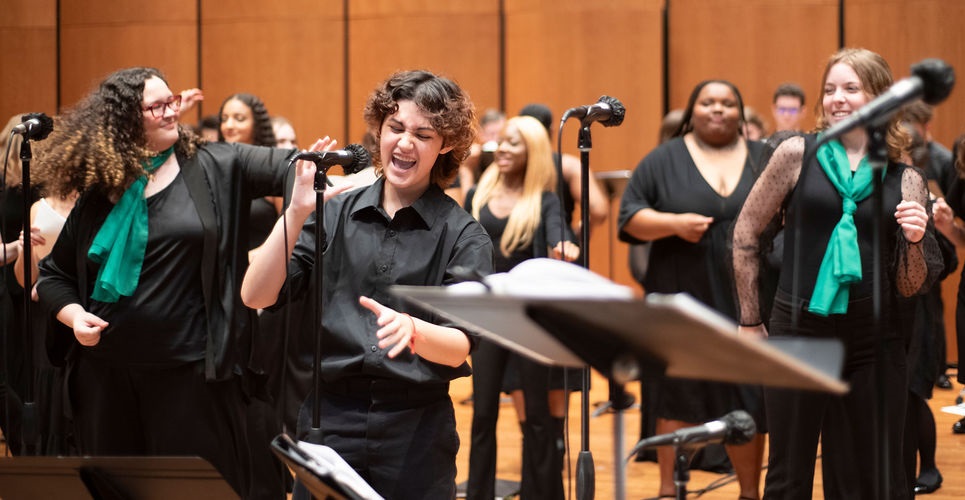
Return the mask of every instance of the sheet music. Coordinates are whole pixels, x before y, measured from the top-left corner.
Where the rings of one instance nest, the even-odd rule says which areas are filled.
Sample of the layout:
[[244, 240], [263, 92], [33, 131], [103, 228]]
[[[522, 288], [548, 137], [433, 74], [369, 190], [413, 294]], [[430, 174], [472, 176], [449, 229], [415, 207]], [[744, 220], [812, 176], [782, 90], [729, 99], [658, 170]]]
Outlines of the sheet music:
[[308, 461], [307, 465], [312, 468], [317, 475], [330, 477], [348, 490], [356, 493], [366, 500], [384, 500], [347, 462], [339, 456], [337, 452], [328, 446], [299, 441], [297, 447], [310, 455], [314, 462]]
[[449, 293], [459, 295], [475, 295], [489, 293], [506, 296], [539, 299], [577, 298], [582, 299], [632, 299], [635, 295], [631, 288], [616, 283], [576, 264], [550, 258], [534, 258], [522, 262], [508, 272], [491, 274], [478, 282], [467, 281], [446, 287]]

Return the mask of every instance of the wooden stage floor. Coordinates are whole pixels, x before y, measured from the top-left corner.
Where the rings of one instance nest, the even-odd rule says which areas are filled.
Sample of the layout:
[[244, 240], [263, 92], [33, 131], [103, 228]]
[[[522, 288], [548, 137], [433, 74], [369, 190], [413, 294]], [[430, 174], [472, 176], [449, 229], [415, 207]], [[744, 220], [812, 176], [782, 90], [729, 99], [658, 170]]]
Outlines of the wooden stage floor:
[[[939, 411], [942, 406], [953, 405], [961, 386], [955, 382], [953, 390], [935, 389], [933, 398], [930, 403], [936, 418], [938, 443], [937, 464], [945, 479], [942, 487], [933, 494], [919, 496], [928, 500], [965, 499], [965, 442], [965, 436], [951, 433], [951, 426], [960, 417]], [[614, 499], [613, 436], [613, 414], [605, 413], [590, 421], [590, 449], [595, 464], [596, 499]], [[512, 404], [506, 403], [501, 406], [498, 427], [498, 451], [497, 478], [519, 481], [521, 436]], [[450, 391], [455, 405], [457, 425], [461, 441], [461, 445], [457, 460], [457, 481], [461, 483], [467, 479], [472, 406], [459, 403], [471, 395], [471, 379], [465, 378], [454, 381]], [[647, 462], [630, 462], [627, 466], [626, 499], [639, 499], [656, 497], [659, 481], [656, 463]], [[575, 480], [576, 458], [580, 448], [580, 395], [575, 394], [570, 403], [570, 420], [568, 430], [570, 449], [571, 493], [567, 498], [575, 498]], [[627, 453], [638, 439], [640, 416], [639, 410], [631, 409], [623, 413], [625, 434], [623, 448]], [[688, 488], [692, 492], [688, 498], [697, 498], [695, 491], [730, 479], [725, 475], [693, 470]], [[734, 500], [738, 498], [739, 488], [734, 480], [717, 489], [705, 493], [699, 497], [708, 500]], [[594, 372], [589, 399], [592, 405], [607, 398], [607, 381]], [[820, 468], [820, 461], [816, 473], [814, 498], [822, 499]], [[634, 382], [627, 389], [638, 395], [638, 385]]]

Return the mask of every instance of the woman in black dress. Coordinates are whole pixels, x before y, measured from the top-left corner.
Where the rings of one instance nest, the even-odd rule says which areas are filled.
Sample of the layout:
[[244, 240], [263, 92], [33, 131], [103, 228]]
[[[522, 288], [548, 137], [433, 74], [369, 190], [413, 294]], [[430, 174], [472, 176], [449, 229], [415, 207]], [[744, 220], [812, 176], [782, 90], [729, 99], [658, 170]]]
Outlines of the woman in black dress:
[[[763, 147], [760, 143], [745, 140], [741, 134], [743, 103], [738, 89], [730, 82], [710, 79], [697, 85], [691, 95], [676, 137], [648, 154], [635, 169], [621, 202], [619, 221], [621, 241], [632, 242], [653, 241], [644, 285], [646, 293], [687, 293], [730, 318], [736, 319], [732, 281], [725, 265], [731, 227], [755, 179], [754, 162]], [[654, 408], [657, 418], [656, 433], [665, 433], [721, 417], [731, 410], [744, 409], [754, 415], [760, 430], [763, 426], [759, 393], [756, 389], [717, 383], [666, 379], [646, 382], [657, 386]], [[741, 484], [741, 498], [758, 499], [764, 436], [759, 434], [750, 444], [726, 447]], [[672, 497], [675, 491], [673, 480], [674, 454], [669, 447], [657, 450], [661, 474], [660, 495]]]

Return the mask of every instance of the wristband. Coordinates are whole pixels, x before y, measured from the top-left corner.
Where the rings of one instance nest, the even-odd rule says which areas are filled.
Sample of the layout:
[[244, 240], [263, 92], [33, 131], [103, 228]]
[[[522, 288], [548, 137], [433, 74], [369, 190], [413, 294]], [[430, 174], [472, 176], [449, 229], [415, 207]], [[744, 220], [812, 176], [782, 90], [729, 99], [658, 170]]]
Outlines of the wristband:
[[738, 325], [741, 327], [746, 327], [750, 328], [751, 327], [755, 327], [763, 325], [763, 323], [764, 322], [760, 321], [759, 322], [751, 324], [741, 323]]
[[410, 352], [414, 354], [415, 352], [416, 332], [416, 328], [414, 320], [409, 314], [405, 313], [399, 313], [409, 319], [412, 329], [408, 345]]

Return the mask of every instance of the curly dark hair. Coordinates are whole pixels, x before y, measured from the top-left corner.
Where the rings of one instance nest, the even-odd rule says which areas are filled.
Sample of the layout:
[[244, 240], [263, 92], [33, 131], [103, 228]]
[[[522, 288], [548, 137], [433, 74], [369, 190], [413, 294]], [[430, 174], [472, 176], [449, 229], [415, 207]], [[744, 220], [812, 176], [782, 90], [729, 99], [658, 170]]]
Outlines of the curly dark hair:
[[[166, 81], [160, 71], [154, 68], [135, 67], [117, 71], [109, 76], [90, 94], [61, 116], [55, 117], [54, 130], [47, 139], [38, 143], [36, 158], [38, 181], [44, 184], [48, 192], [62, 195], [90, 190], [98, 190], [112, 197], [121, 195], [134, 180], [146, 173], [141, 162], [156, 153], [148, 149], [143, 122], [142, 102], [145, 81], [153, 77]], [[177, 152], [186, 157], [193, 157], [201, 140], [188, 129], [179, 125], [179, 141], [174, 145]]]
[[[263, 101], [255, 95], [246, 93], [237, 93], [230, 96], [223, 101], [218, 113], [219, 119], [223, 114], [225, 105], [232, 100], [237, 100], [247, 106], [251, 110], [253, 119], [252, 128], [252, 145], [274, 147], [277, 141], [274, 132], [270, 116]], [[219, 125], [218, 132], [218, 139], [223, 142], [225, 140]]]
[[[474, 107], [467, 94], [453, 81], [427, 71], [418, 70], [394, 73], [371, 94], [365, 107], [364, 116], [368, 126], [376, 135], [376, 144], [380, 142], [382, 124], [387, 117], [397, 112], [399, 101], [410, 100], [428, 116], [431, 126], [443, 137], [443, 147], [453, 147], [448, 153], [439, 155], [432, 169], [430, 181], [444, 188], [449, 187], [458, 172], [458, 167], [468, 156], [475, 134], [475, 116]], [[372, 159], [377, 173], [381, 175], [383, 166], [378, 147]]]

